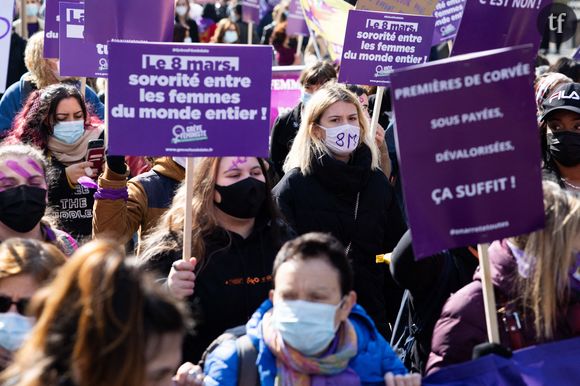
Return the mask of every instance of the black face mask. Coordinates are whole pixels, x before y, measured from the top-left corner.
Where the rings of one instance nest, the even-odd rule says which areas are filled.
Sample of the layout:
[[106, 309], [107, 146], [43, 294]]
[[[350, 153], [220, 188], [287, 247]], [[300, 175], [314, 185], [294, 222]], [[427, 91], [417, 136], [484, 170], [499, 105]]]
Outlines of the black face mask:
[[221, 194], [221, 203], [215, 202], [216, 206], [225, 213], [233, 217], [247, 219], [256, 217], [260, 210], [266, 198], [266, 187], [265, 183], [252, 177], [249, 177], [228, 186], [223, 186], [215, 185], [216, 190]]
[[26, 185], [21, 185], [16, 187], [0, 192], [0, 221], [13, 230], [20, 233], [25, 233], [31, 231], [40, 221], [44, 215], [46, 207], [46, 198], [47, 190]]
[[580, 133], [568, 132], [564, 132], [548, 133], [547, 140], [550, 154], [554, 157], [554, 159], [564, 166], [570, 167], [575, 166], [580, 164]]

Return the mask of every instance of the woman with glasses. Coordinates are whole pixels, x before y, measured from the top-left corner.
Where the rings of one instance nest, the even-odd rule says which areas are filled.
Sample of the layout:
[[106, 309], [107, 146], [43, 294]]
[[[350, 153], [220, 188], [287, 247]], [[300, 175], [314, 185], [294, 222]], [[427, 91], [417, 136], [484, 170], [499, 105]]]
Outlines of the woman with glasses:
[[52, 277], [57, 268], [65, 263], [65, 257], [60, 250], [53, 245], [36, 240], [17, 238], [12, 238], [0, 244], [0, 370], [4, 370], [11, 361], [13, 352], [21, 346], [34, 323], [33, 319], [26, 316], [26, 310], [29, 300], [38, 289], [42, 285]]

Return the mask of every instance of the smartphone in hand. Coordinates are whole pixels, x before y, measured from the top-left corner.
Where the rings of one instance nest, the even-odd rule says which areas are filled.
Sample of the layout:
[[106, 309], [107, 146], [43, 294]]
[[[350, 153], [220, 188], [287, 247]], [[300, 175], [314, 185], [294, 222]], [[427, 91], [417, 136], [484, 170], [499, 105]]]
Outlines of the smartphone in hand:
[[93, 166], [91, 167], [97, 171], [97, 177], [101, 173], [103, 168], [103, 164], [105, 160], [105, 154], [104, 139], [95, 139], [88, 142], [88, 148], [86, 157], [86, 161], [92, 162]]

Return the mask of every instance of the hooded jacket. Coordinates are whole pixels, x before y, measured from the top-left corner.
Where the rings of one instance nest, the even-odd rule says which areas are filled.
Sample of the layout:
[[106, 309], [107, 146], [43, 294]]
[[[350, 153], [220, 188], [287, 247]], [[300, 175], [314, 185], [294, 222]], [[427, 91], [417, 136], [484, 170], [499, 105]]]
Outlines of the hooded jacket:
[[137, 176], [127, 181], [128, 172], [124, 175], [118, 174], [106, 167], [104, 172], [98, 180], [99, 188], [119, 190], [127, 188], [128, 196], [127, 202], [121, 198], [116, 200], [102, 199], [95, 199], [93, 213], [93, 235], [97, 237], [101, 236], [112, 237], [120, 243], [125, 244], [130, 240], [135, 232], [139, 231], [140, 240], [156, 225], [160, 218], [170, 206], [176, 189], [185, 177], [185, 170], [169, 157], [161, 157], [156, 160], [152, 170]]
[[[471, 360], [473, 348], [478, 344], [487, 342], [487, 335], [480, 269], [474, 273], [474, 281], [464, 287], [449, 298], [434, 329], [431, 351], [426, 369], [427, 374], [432, 373], [443, 367]], [[505, 240], [493, 242], [489, 248], [489, 255], [492, 280], [498, 309], [505, 305], [505, 299], [514, 299], [514, 288], [517, 271], [517, 264]], [[554, 340], [566, 339], [580, 334], [580, 300], [578, 296], [572, 300], [565, 319], [557, 328]], [[521, 334], [525, 343], [524, 347], [538, 343], [531, 321], [521, 318], [522, 327]], [[502, 321], [498, 318], [501, 344], [506, 347], [511, 346], [509, 337]]]
[[[392, 251], [407, 228], [394, 198], [393, 189], [384, 174], [379, 170], [371, 170], [371, 150], [364, 144], [354, 152], [348, 164], [327, 155], [312, 160], [313, 171], [306, 176], [297, 168], [288, 172], [273, 190], [274, 195], [281, 210], [292, 227], [300, 234], [311, 232], [324, 232], [331, 233], [346, 247], [351, 244], [348, 256], [353, 263], [355, 286], [359, 301], [377, 325], [382, 334], [387, 335], [387, 322], [394, 323], [400, 303], [403, 291], [394, 283], [387, 265], [376, 263], [376, 255]], [[357, 194], [359, 194], [358, 207], [357, 211]]]
[[[238, 234], [219, 228], [204, 238], [206, 255], [197, 262], [194, 295], [187, 299], [196, 322], [194, 334], [186, 337], [183, 347], [183, 360], [197, 363], [207, 346], [227, 329], [244, 324], [248, 321], [254, 311], [268, 296], [272, 281], [272, 273], [274, 258], [283, 243], [294, 236], [293, 231], [280, 223], [280, 240], [276, 241], [272, 235], [272, 227], [263, 216], [257, 219], [251, 234], [245, 239]], [[148, 257], [144, 264], [146, 268], [162, 278], [167, 278], [173, 262], [182, 258], [182, 237], [169, 232], [169, 243], [177, 246], [160, 255]]]
[[[406, 374], [407, 371], [399, 359], [385, 340], [378, 332], [373, 322], [361, 306], [355, 305], [349, 317], [349, 321], [353, 324], [356, 331], [358, 348], [356, 356], [350, 361], [349, 366], [356, 372], [364, 386], [379, 385], [384, 386], [384, 374], [390, 372], [397, 374]], [[208, 355], [204, 370], [205, 374], [204, 385], [209, 386], [233, 386], [238, 385], [238, 369], [239, 363], [236, 350], [235, 340], [229, 340], [224, 342]], [[256, 365], [258, 369], [261, 386], [273, 386], [277, 372], [276, 359], [264, 342], [262, 335], [262, 318], [272, 307], [271, 301], [267, 300], [260, 306], [246, 325], [247, 334], [253, 343], [258, 353]]]

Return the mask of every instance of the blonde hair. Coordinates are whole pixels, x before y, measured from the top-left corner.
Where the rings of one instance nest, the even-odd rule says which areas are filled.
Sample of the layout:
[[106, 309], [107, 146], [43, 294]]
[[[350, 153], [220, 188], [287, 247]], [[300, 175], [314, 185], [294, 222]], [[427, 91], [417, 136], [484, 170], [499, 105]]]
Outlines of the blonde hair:
[[343, 86], [332, 82], [330, 82], [321, 88], [312, 98], [307, 105], [303, 112], [301, 124], [284, 164], [283, 169], [286, 173], [294, 168], [299, 168], [304, 175], [308, 174], [312, 172], [312, 162], [314, 157], [319, 157], [323, 154], [329, 154], [330, 152], [322, 140], [318, 138], [314, 135], [315, 126], [319, 125], [321, 117], [328, 108], [334, 104], [340, 101], [352, 104], [356, 107], [360, 130], [360, 136], [361, 140], [358, 146], [365, 145], [369, 147], [372, 155], [371, 168], [373, 171], [379, 167], [379, 161], [378, 151], [367, 121], [360, 103], [355, 95]]
[[[545, 228], [530, 234], [525, 239], [525, 254], [536, 258], [528, 278], [518, 277], [518, 291], [526, 314], [531, 314], [537, 339], [543, 341], [553, 339], [557, 326], [560, 312], [566, 309], [569, 302], [570, 286], [569, 271], [575, 260], [573, 244], [580, 235], [580, 198], [573, 194], [562, 189], [555, 183], [545, 181], [543, 185], [545, 216]], [[524, 240], [516, 237], [515, 242], [521, 245]]]
[[38, 89], [41, 89], [52, 84], [59, 83], [59, 80], [57, 76], [51, 68], [49, 63], [49, 59], [45, 59], [43, 56], [44, 42], [44, 31], [40, 31], [29, 37], [25, 50], [25, 64], [29, 72], [28, 79], [35, 84]]

